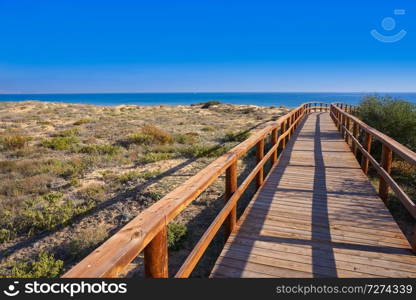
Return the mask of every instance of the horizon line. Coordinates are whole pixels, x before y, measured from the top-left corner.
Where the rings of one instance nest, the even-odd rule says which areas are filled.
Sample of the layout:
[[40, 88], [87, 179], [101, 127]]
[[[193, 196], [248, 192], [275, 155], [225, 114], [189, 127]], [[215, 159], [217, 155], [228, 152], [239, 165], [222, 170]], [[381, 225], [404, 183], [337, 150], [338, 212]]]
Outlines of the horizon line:
[[377, 94], [381, 93], [385, 94], [392, 93], [416, 93], [416, 91], [200, 91], [196, 92], [190, 91], [159, 91], [161, 92], [153, 91], [139, 91], [135, 92], [13, 92], [0, 92], [0, 95], [55, 95], [94, 94], [204, 94], [225, 93], [223, 94], [232, 93], [261, 93], [265, 94], [270, 93], [326, 93], [340, 93], [363, 94]]

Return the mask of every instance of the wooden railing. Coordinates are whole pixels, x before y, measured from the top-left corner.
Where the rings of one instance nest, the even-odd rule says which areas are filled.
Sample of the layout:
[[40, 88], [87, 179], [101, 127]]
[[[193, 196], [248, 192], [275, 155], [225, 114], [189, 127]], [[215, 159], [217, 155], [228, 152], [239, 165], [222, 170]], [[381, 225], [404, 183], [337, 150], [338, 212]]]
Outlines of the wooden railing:
[[[378, 192], [380, 197], [384, 200], [388, 198], [389, 189], [391, 189], [407, 210], [416, 219], [416, 205], [391, 176], [391, 170], [393, 159], [393, 152], [398, 158], [416, 167], [416, 153], [384, 134], [366, 124], [354, 116], [345, 111], [338, 105], [331, 105], [330, 114], [340, 132], [351, 147], [353, 152], [356, 156], [359, 150], [361, 153], [361, 167], [364, 173], [368, 175], [369, 164], [371, 164], [376, 171], [379, 177], [379, 188]], [[371, 148], [373, 140], [379, 141], [382, 146], [381, 160], [379, 163], [371, 154]], [[416, 250], [416, 229], [411, 240], [412, 247]], [[359, 136], [363, 137], [363, 142], [360, 143]]]
[[351, 113], [356, 113], [358, 111], [359, 107], [360, 106], [355, 106], [347, 103], [339, 102], [333, 102], [335, 103], [331, 103], [331, 105], [335, 106], [346, 112]]
[[[220, 176], [225, 173], [225, 205], [202, 236], [175, 276], [181, 278], [189, 276], [220, 228], [224, 223], [227, 236], [234, 230], [237, 220], [237, 202], [252, 181], [256, 180], [257, 189], [264, 183], [264, 166], [270, 159], [272, 166], [279, 162], [279, 149], [284, 149], [286, 144], [305, 115], [314, 111], [329, 111], [329, 104], [320, 102], [312, 102], [301, 105], [259, 131], [211, 163], [205, 168], [137, 216], [103, 244], [70, 270], [63, 277], [67, 278], [106, 277], [117, 277], [125, 268], [128, 264], [144, 250], [145, 277], [162, 278], [168, 277], [167, 225]], [[253, 147], [257, 148], [256, 153], [257, 164], [251, 172], [238, 187], [237, 180], [237, 161]], [[265, 139], [271, 137], [271, 146], [268, 152], [264, 154], [265, 144]]]

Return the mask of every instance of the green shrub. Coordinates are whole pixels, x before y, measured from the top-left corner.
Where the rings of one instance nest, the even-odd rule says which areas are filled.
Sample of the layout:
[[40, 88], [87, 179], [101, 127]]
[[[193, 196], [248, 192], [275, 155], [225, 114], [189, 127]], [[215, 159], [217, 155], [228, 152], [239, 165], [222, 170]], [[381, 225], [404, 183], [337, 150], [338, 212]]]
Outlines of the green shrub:
[[192, 144], [198, 142], [199, 138], [197, 137], [199, 136], [198, 133], [192, 132], [188, 132], [190, 133], [180, 134], [176, 134], [174, 137], [174, 141], [181, 144]]
[[80, 198], [90, 200], [97, 201], [101, 201], [105, 199], [106, 194], [107, 190], [105, 185], [97, 184], [90, 184], [90, 185], [81, 189], [77, 192], [77, 194]]
[[142, 179], [147, 180], [154, 177], [158, 176], [160, 173], [160, 171], [153, 171], [147, 170], [143, 172], [131, 171], [122, 174], [118, 177], [118, 181], [121, 183], [127, 183], [127, 182], [139, 179]]
[[122, 174], [118, 177], [118, 181], [121, 183], [126, 183], [130, 181], [136, 180], [140, 178], [140, 173], [136, 171], [130, 171]]
[[57, 277], [61, 274], [63, 267], [63, 261], [55, 259], [53, 255], [47, 252], [43, 251], [38, 254], [37, 260], [30, 262], [15, 262], [11, 270], [11, 276], [9, 277], [16, 278], [53, 278]]
[[79, 130], [76, 128], [69, 128], [71, 129], [62, 130], [57, 132], [52, 135], [55, 137], [70, 137], [79, 135]]
[[200, 130], [207, 132], [215, 131], [215, 128], [212, 126], [206, 126], [204, 127]]
[[16, 228], [26, 231], [30, 235], [38, 231], [51, 230], [60, 225], [65, 225], [75, 216], [84, 213], [94, 207], [95, 203], [91, 201], [80, 205], [75, 205], [72, 200], [63, 200], [62, 197], [63, 197], [62, 193], [49, 193], [49, 194], [33, 199], [27, 200], [24, 202], [24, 206], [19, 213]]
[[71, 239], [68, 245], [67, 251], [70, 256], [75, 257], [80, 257], [88, 252], [94, 248], [108, 237], [108, 231], [103, 227], [99, 226], [97, 227], [91, 227], [83, 230], [75, 234]]
[[74, 136], [70, 136], [66, 137], [55, 137], [47, 139], [42, 140], [41, 145], [44, 147], [49, 148], [55, 150], [67, 150], [79, 142], [78, 138]]
[[140, 131], [135, 133], [129, 134], [124, 142], [126, 145], [133, 144], [141, 144], [145, 145], [160, 144], [158, 145], [170, 144], [174, 142], [173, 136], [169, 133], [162, 130], [155, 126], [151, 125], [144, 125]]
[[4, 150], [12, 150], [21, 149], [25, 147], [31, 139], [31, 137], [19, 135], [6, 135], [8, 136], [1, 137], [0, 140], [0, 144]]
[[149, 163], [156, 162], [158, 161], [171, 159], [173, 157], [172, 153], [154, 152], [148, 152], [139, 158], [138, 161], [141, 163]]
[[0, 231], [0, 243], [14, 239], [16, 235], [16, 233], [12, 230], [5, 228], [1, 228]]
[[234, 132], [230, 131], [225, 133], [224, 142], [242, 142], [246, 140], [250, 135], [250, 132], [248, 131], [240, 131]]
[[94, 121], [90, 118], [83, 118], [81, 119], [80, 119], [75, 122], [74, 121], [74, 125], [80, 125], [93, 122]]
[[152, 136], [145, 134], [141, 132], [137, 132], [135, 133], [129, 134], [126, 139], [126, 143], [129, 144], [141, 144], [148, 145], [152, 144], [153, 140]]
[[395, 100], [389, 97], [367, 96], [361, 102], [359, 108], [358, 117], [370, 126], [373, 127], [387, 135], [416, 152], [416, 104], [401, 100]]
[[185, 225], [180, 224], [176, 223], [170, 223], [168, 226], [168, 233], [167, 231], [168, 239], [168, 248], [171, 250], [179, 250], [183, 245], [183, 241], [187, 233], [187, 229]]
[[121, 148], [118, 146], [111, 145], [105, 144], [100, 145], [98, 144], [95, 144], [91, 145], [85, 145], [76, 150], [81, 153], [93, 154], [108, 155], [113, 155], [117, 154], [120, 150]]
[[91, 161], [85, 158], [72, 158], [74, 159], [66, 160], [51, 159], [44, 162], [42, 169], [43, 169], [43, 172], [50, 172], [66, 179], [70, 179], [70, 178], [82, 176], [91, 165], [92, 163]]
[[201, 108], [206, 109], [210, 107], [210, 106], [222, 104], [221, 103], [220, 101], [212, 100], [210, 101], [208, 101], [203, 103], [199, 103], [201, 106], [202, 104]]
[[199, 144], [195, 144], [190, 146], [179, 149], [180, 154], [186, 157], [196, 158], [205, 157], [216, 157], [220, 156], [229, 151], [231, 147], [228, 145], [211, 145]]

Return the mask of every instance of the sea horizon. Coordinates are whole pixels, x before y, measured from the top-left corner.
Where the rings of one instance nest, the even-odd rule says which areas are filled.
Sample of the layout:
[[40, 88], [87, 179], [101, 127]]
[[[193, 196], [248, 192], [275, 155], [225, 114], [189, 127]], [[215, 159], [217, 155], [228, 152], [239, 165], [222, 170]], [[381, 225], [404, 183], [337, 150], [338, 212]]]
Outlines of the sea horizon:
[[275, 106], [281, 106], [294, 107], [306, 102], [312, 101], [333, 102], [343, 102], [351, 104], [358, 104], [363, 97], [372, 95], [385, 96], [389, 96], [395, 99], [400, 99], [416, 103], [416, 92], [312, 92], [140, 92], [138, 93], [56, 93], [12, 94], [0, 94], [0, 102], [38, 101], [51, 102], [58, 102], [76, 104], [84, 104], [110, 106], [123, 105], [174, 105], [189, 105], [214, 100], [229, 104], [244, 105]]

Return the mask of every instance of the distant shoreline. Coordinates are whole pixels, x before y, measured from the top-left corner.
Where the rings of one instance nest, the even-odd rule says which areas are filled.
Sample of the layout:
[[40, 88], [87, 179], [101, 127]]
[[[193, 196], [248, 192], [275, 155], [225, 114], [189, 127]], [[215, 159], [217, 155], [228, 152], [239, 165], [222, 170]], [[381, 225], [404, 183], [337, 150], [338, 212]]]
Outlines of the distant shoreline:
[[261, 93], [257, 92], [255, 93], [114, 93], [104, 94], [94, 93], [76, 94], [0, 94], [0, 102], [28, 101], [30, 100], [35, 101], [58, 102], [76, 104], [86, 104], [107, 106], [128, 105], [138, 105], [142, 106], [159, 105], [189, 105], [214, 100], [229, 104], [268, 106], [277, 106], [296, 107], [302, 103], [317, 100], [325, 102], [346, 102], [352, 104], [357, 104], [365, 95], [386, 95], [416, 103], [416, 93], [359, 93], [355, 92], [347, 93], [309, 93], [305, 92], [297, 93], [292, 92], [284, 93]]

